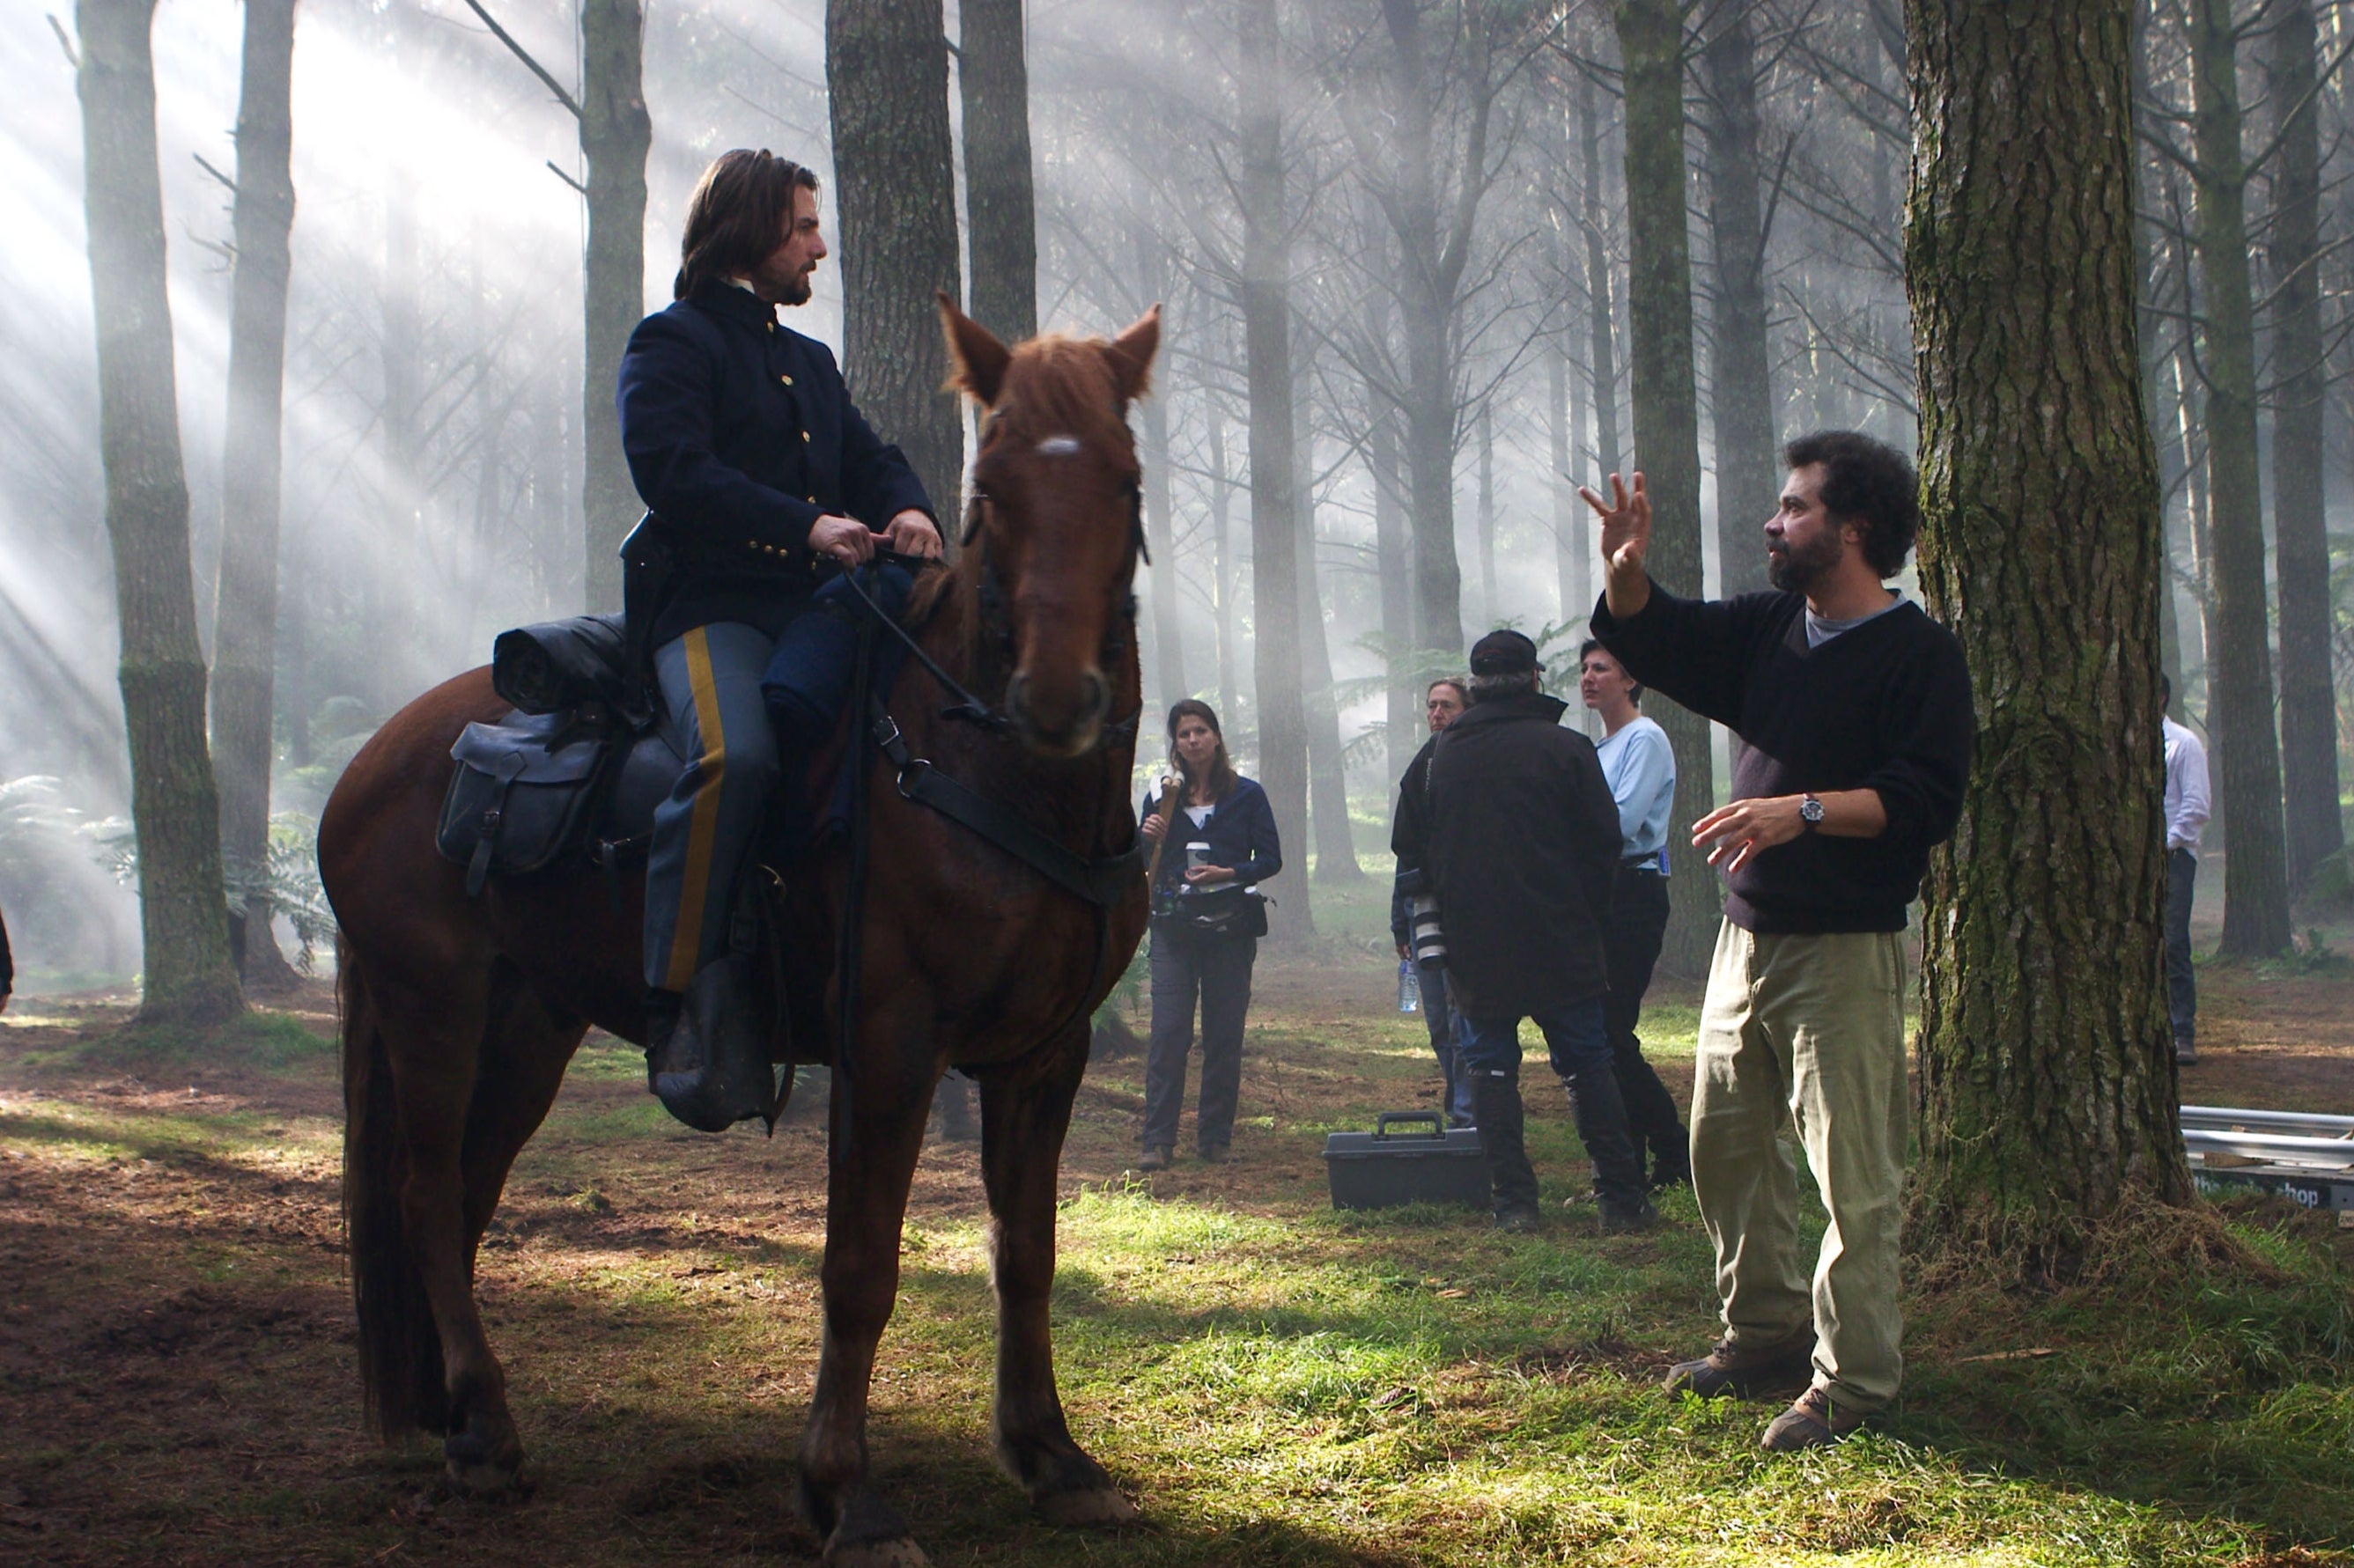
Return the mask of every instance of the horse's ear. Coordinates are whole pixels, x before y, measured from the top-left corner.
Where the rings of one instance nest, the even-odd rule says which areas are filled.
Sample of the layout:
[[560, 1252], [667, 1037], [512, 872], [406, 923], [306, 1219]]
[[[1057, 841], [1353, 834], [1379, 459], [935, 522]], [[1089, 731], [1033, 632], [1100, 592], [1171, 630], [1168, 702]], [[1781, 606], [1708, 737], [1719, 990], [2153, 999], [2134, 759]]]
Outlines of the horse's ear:
[[937, 294], [952, 367], [947, 386], [970, 393], [984, 408], [995, 405], [1012, 353], [998, 338], [961, 312], [951, 298], [941, 291]]
[[1118, 395], [1123, 403], [1133, 400], [1150, 388], [1150, 369], [1160, 342], [1161, 305], [1157, 302], [1107, 346], [1107, 356], [1111, 368]]

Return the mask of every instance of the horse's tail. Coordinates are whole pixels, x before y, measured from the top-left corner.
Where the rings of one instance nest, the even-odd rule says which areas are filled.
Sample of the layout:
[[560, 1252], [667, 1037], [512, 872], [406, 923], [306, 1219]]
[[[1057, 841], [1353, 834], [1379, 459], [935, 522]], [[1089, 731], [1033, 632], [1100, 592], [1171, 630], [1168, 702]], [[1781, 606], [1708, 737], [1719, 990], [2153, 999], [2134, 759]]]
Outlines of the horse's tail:
[[339, 936], [337, 981], [345, 1114], [344, 1207], [367, 1421], [387, 1441], [421, 1429], [440, 1433], [447, 1425], [447, 1404], [440, 1341], [419, 1272], [409, 1252], [399, 1203], [407, 1166], [381, 1015], [370, 994], [365, 968], [348, 938]]

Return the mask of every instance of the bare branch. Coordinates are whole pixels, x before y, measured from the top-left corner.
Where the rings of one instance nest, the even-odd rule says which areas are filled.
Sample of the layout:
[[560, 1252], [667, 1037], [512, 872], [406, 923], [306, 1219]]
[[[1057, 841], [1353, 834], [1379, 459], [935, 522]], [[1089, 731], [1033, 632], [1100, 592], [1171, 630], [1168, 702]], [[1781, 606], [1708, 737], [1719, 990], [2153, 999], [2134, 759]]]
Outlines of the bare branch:
[[550, 160], [546, 162], [546, 167], [561, 181], [585, 197], [588, 194], [587, 187]]
[[501, 42], [546, 85], [557, 101], [578, 119], [585, 119], [584, 111], [569, 92], [515, 40], [490, 14], [478, 0], [465, 0], [466, 4]]
[[79, 52], [71, 37], [54, 14], [47, 14], [46, 18], [70, 67], [79, 73], [81, 62]]
[[236, 181], [210, 163], [200, 154], [191, 153], [192, 157], [198, 166], [235, 195], [238, 189]]

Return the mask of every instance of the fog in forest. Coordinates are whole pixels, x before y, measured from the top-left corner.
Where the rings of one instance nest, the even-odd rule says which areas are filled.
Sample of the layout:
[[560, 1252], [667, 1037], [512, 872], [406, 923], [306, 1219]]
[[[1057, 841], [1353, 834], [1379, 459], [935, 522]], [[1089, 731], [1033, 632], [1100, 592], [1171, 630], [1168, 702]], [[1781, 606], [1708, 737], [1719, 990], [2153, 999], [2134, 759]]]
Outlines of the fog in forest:
[[[1396, 774], [1420, 741], [1421, 684], [1464, 657], [1424, 634], [1433, 623], [1522, 628], [1566, 671], [1600, 580], [1589, 520], [1572, 488], [1638, 458], [1622, 61], [1607, 8], [1284, 0], [1273, 64], [1245, 48], [1231, 2], [1033, 0], [1025, 22], [1041, 329], [1106, 335], [1166, 301], [1154, 400], [1134, 411], [1158, 552], [1142, 584], [1148, 714], [1188, 693], [1216, 705], [1243, 770], [1259, 770], [1257, 636], [1267, 615], [1297, 616], [1314, 810], [1330, 816], [1333, 778], [1358, 816], [1384, 819]], [[302, 0], [292, 75], [294, 217], [285, 371], [271, 813], [302, 842], [342, 767], [378, 722], [424, 688], [485, 658], [497, 630], [585, 609], [583, 525], [583, 168], [574, 118], [461, 0]], [[1757, 532], [1782, 478], [1773, 445], [1819, 427], [1858, 427], [1909, 449], [1914, 437], [1912, 349], [1901, 263], [1910, 134], [1898, 9], [1887, 0], [1718, 0], [1686, 16], [1684, 184], [1702, 482], [1699, 588], [1763, 586]], [[115, 872], [130, 803], [99, 417], [69, 13], [18, 6], [0, 27], [6, 179], [0, 195], [0, 888], [27, 985], [75, 986], [139, 969], [137, 906]], [[173, 326], [200, 635], [211, 648], [220, 540], [240, 8], [226, 0], [161, 0], [153, 34]], [[667, 303], [685, 199], [701, 168], [727, 147], [769, 147], [816, 168], [833, 212], [824, 6], [814, 0], [651, 0], [644, 16], [646, 311]], [[2191, 180], [2154, 142], [2147, 161], [2148, 388], [2166, 480], [2178, 712], [2201, 715], [2211, 613], [2200, 362], [2183, 327], [2200, 293], [2185, 240]], [[1293, 534], [1313, 572], [1296, 608], [1257, 603], [1253, 512], [1254, 413], [1245, 358], [1243, 82], [1266, 70], [1280, 105], [1281, 222], [1295, 421]], [[2342, 335], [2346, 250], [2319, 260], [2328, 347], [2324, 465], [2333, 518], [2354, 473]], [[1414, 446], [1433, 430], [1451, 484], [1457, 601], [1439, 616], [1413, 541], [1432, 508]], [[571, 0], [484, 0], [517, 43], [570, 89], [583, 69]], [[2320, 80], [2324, 233], [2354, 231], [2338, 132], [2350, 122], [2342, 69]], [[1727, 458], [1726, 333], [1763, 334], [1763, 386], [1740, 390], [1768, 440]], [[2249, 187], [2259, 357], [2272, 381], [2277, 270], [2264, 251], [2274, 185], [2266, 164]], [[2158, 6], [2142, 40], [2154, 112], [2189, 101], [2179, 18]], [[790, 325], [843, 349], [842, 237]], [[2270, 135], [2263, 47], [2243, 56], [2251, 152]], [[2349, 19], [2322, 6], [2319, 63], [2333, 67]], [[2332, 595], [2331, 662], [2342, 709], [2346, 612]], [[966, 288], [996, 259], [967, 253]], [[2270, 496], [2271, 406], [2260, 429]], [[1161, 761], [1151, 723], [1139, 765]]]

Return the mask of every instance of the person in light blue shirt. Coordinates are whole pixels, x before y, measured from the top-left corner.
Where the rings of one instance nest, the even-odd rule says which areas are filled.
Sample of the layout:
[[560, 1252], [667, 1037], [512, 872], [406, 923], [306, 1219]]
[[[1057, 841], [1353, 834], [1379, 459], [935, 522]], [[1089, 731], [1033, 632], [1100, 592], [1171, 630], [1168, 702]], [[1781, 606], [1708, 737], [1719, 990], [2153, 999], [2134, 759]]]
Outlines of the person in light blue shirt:
[[1656, 1189], [1691, 1181], [1689, 1139], [1672, 1097], [1642, 1052], [1636, 1024], [1660, 948], [1669, 912], [1667, 836], [1676, 782], [1674, 757], [1667, 736], [1657, 723], [1639, 715], [1640, 687], [1598, 641], [1587, 641], [1581, 649], [1579, 687], [1584, 705], [1602, 719], [1606, 733], [1596, 750], [1619, 812], [1622, 844], [1604, 944], [1609, 988], [1605, 1001], [1605, 1029], [1613, 1052], [1613, 1070], [1639, 1154], [1649, 1146], [1649, 1182]]

